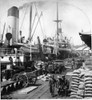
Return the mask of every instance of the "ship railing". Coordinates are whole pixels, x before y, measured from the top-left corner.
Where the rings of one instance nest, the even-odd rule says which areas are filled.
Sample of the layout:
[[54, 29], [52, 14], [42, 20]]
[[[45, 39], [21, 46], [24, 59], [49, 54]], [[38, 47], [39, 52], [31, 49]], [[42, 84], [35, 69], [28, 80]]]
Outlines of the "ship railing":
[[[15, 55], [16, 54], [14, 50], [12, 49], [7, 48], [3, 48], [1, 49], [0, 50], [0, 56], [7, 55], [5, 56], [10, 55]], [[19, 56], [24, 54], [23, 51], [19, 50], [17, 50], [17, 53]]]

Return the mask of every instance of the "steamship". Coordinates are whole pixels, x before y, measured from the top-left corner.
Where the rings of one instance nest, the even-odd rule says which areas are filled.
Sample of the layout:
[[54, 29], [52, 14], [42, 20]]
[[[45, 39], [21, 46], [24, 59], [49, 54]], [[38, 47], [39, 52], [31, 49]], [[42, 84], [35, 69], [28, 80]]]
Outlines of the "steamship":
[[[25, 57], [27, 58], [31, 57], [28, 55], [30, 55], [30, 51], [31, 53], [34, 58], [32, 59], [34, 59], [38, 56], [39, 56], [38, 52], [39, 53], [38, 45], [30, 45], [30, 43], [23, 43], [23, 39], [21, 31], [20, 32], [19, 34], [19, 9], [16, 7], [15, 6], [11, 7], [8, 11], [8, 15], [7, 20], [8, 18], [7, 25], [8, 26], [4, 26], [2, 37], [0, 45], [1, 50], [0, 48], [0, 56], [3, 58], [1, 59], [3, 63], [3, 61], [5, 62], [4, 63], [8, 61], [5, 61], [3, 60], [6, 59], [7, 59], [9, 55], [10, 56], [14, 58], [17, 56], [21, 56], [22, 60], [23, 61]], [[4, 34], [5, 32], [5, 27], [7, 27], [7, 32], [8, 33]], [[5, 40], [3, 40], [4, 35], [5, 35]]]
[[[5, 36], [6, 38], [4, 43], [3, 46], [1, 42], [1, 47], [2, 48], [1, 51], [5, 51], [1, 53], [1, 57], [2, 56], [6, 54], [7, 56], [7, 53], [11, 55], [11, 53], [16, 54], [14, 55], [18, 54], [20, 55], [21, 53], [22, 58], [25, 58], [22, 56], [28, 57], [26, 58], [31, 58], [31, 56], [33, 60], [39, 60], [37, 59], [43, 60], [44, 57], [44, 60], [47, 56], [49, 59], [49, 57], [53, 59], [53, 58], [58, 59], [63, 59], [74, 56], [78, 56], [76, 54], [72, 52], [71, 44], [70, 44], [68, 39], [67, 38], [62, 36], [62, 28], [58, 26], [62, 26], [60, 25], [62, 21], [63, 20], [59, 20], [58, 15], [59, 17], [58, 12], [58, 3], [57, 5], [57, 19], [53, 22], [56, 22], [57, 26], [57, 30], [56, 37], [53, 37], [55, 38], [50, 41], [52, 41], [52, 45], [49, 41], [49, 39], [44, 39], [43, 41], [43, 45], [41, 44], [39, 36], [37, 39], [38, 39], [38, 44], [34, 45], [31, 44], [32, 36], [33, 38], [31, 31], [32, 33], [32, 24], [31, 26], [32, 20], [32, 4], [30, 7], [30, 15], [29, 15], [30, 17], [29, 22], [30, 20], [29, 31], [29, 41], [26, 41], [29, 43], [22, 43], [23, 38], [22, 35], [21, 30], [20, 32], [20, 36], [19, 33], [19, 10], [18, 8], [14, 6], [9, 9], [8, 12], [8, 25], [7, 25], [8, 27], [7, 32]], [[4, 31], [2, 35], [2, 41], [3, 39]], [[38, 20], [39, 23], [39, 20], [41, 16], [40, 16]], [[17, 54], [16, 52], [17, 49]], [[21, 60], [23, 61], [23, 59]], [[47, 41], [44, 41], [45, 40]]]
[[[32, 72], [37, 70], [34, 66], [34, 62], [35, 60], [39, 60], [40, 59], [40, 55], [39, 50], [42, 50], [38, 47], [42, 47], [40, 45], [40, 40], [38, 36], [38, 39], [39, 45], [31, 45], [31, 40], [30, 43], [24, 43], [22, 39], [24, 38], [20, 36], [19, 35], [19, 9], [16, 7], [14, 6], [12, 7], [8, 10], [8, 14], [7, 31], [5, 35], [4, 32], [5, 34], [4, 30], [5, 32], [5, 25], [4, 28], [1, 41], [0, 46], [0, 57], [1, 73], [1, 85], [2, 89], [1, 92], [1, 96], [4, 96], [2, 95], [7, 94], [7, 89], [6, 91], [7, 87], [9, 90], [11, 87], [9, 86], [12, 86], [12, 89], [10, 92], [13, 92], [11, 91], [15, 89], [13, 88], [17, 88], [18, 84], [22, 86], [18, 86], [21, 88], [22, 88], [26, 86], [30, 83], [31, 84], [35, 84], [37, 77], [35, 73], [37, 72], [31, 73]], [[17, 62], [21, 62], [21, 66], [20, 64], [19, 66]], [[4, 34], [5, 36], [5, 41], [3, 40]], [[11, 56], [12, 60], [10, 62], [10, 58]], [[32, 59], [30, 59], [31, 57], [32, 55]], [[12, 62], [12, 67], [11, 65]], [[28, 76], [25, 75], [30, 75]], [[13, 75], [12, 73], [13, 71]]]
[[56, 23], [57, 27], [56, 33], [54, 38], [53, 39], [51, 38], [44, 39], [45, 43], [44, 47], [50, 47], [54, 55], [55, 54], [56, 55], [56, 59], [58, 59], [62, 60], [68, 58], [77, 57], [78, 56], [76, 52], [74, 50], [71, 44], [69, 39], [66, 37], [64, 37], [62, 33], [63, 33], [62, 30], [61, 26], [62, 20], [59, 19], [58, 4], [57, 2], [57, 13], [56, 11], [57, 15], [56, 16], [56, 20], [53, 21]]

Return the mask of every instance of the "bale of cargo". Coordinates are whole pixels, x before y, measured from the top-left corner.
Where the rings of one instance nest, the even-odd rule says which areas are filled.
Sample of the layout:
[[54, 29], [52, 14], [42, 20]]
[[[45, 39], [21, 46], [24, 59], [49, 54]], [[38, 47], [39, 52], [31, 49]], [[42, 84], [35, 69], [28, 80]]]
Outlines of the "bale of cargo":
[[71, 86], [71, 92], [70, 97], [72, 98], [76, 98], [77, 97], [77, 93], [79, 84], [79, 77], [80, 71], [78, 70], [74, 70], [72, 77]]
[[[88, 70], [90, 71], [86, 71], [85, 74], [85, 98], [90, 97], [92, 98], [92, 70]], [[86, 64], [90, 64], [88, 62]], [[89, 65], [87, 65], [87, 66], [88, 66]]]

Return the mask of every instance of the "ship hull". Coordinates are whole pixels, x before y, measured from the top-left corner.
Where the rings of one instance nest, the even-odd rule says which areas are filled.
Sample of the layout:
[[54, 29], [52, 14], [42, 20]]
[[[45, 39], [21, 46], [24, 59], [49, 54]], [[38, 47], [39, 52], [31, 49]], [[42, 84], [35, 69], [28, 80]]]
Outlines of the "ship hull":
[[83, 42], [84, 40], [84, 42], [87, 46], [91, 48], [91, 34], [85, 34], [79, 33], [79, 34], [81, 38]]

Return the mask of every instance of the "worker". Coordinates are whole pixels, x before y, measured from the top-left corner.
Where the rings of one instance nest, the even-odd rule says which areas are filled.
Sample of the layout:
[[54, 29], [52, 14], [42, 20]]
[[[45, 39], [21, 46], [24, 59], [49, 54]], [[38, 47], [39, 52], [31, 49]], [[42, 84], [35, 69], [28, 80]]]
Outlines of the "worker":
[[40, 64], [40, 75], [44, 74], [43, 73], [42, 64]]
[[6, 80], [10, 80], [12, 78], [13, 74], [13, 60], [11, 56], [9, 58], [10, 63], [9, 61], [9, 64], [7, 64], [5, 72], [5, 76]]
[[48, 67], [48, 64], [46, 62], [44, 66], [45, 66], [45, 75], [47, 75], [48, 71], [47, 72]]
[[15, 61], [17, 67], [23, 66], [22, 65], [22, 63], [19, 56], [18, 55]]
[[73, 57], [71, 64], [72, 68], [72, 70], [73, 70], [75, 66], [75, 61]]
[[9, 59], [11, 67], [12, 69], [13, 67], [13, 59], [10, 55]]
[[50, 77], [49, 82], [50, 92], [52, 97], [56, 96], [55, 95], [55, 87], [56, 81], [54, 77], [54, 75], [53, 75], [51, 76]]
[[12, 68], [11, 70], [11, 65], [9, 63], [6, 67], [5, 74], [5, 78], [6, 80], [10, 80], [12, 76], [11, 72]]
[[13, 68], [14, 68], [13, 58], [11, 56], [9, 57], [10, 65], [10, 70], [11, 78], [13, 76], [14, 72]]
[[68, 96], [69, 90], [69, 82], [65, 77], [65, 75], [63, 75], [62, 78], [62, 92], [63, 90], [62, 94], [63, 92], [62, 96]]
[[62, 78], [59, 76], [57, 76], [57, 85], [56, 83], [57, 90], [59, 97], [61, 95], [62, 83]]
[[42, 73], [45, 74], [45, 64], [42, 64]]

